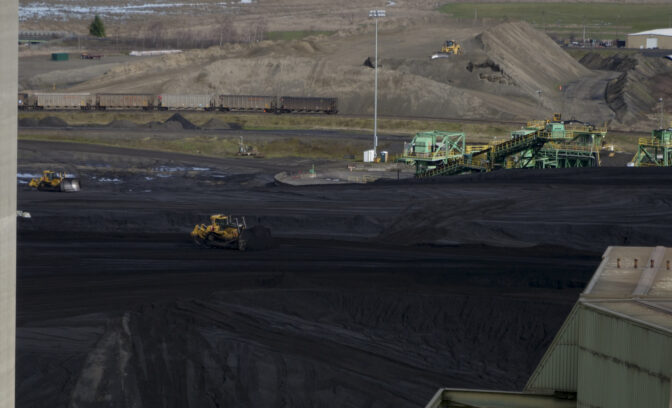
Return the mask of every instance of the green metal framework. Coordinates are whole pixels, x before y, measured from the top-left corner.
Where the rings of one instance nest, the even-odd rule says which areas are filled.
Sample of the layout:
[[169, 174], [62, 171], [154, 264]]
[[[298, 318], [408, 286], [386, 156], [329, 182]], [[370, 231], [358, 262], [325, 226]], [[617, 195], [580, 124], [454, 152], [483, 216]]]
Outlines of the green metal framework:
[[464, 156], [465, 152], [465, 134], [461, 132], [451, 132], [432, 131], [417, 133], [411, 142], [404, 144], [404, 150], [402, 156], [397, 160], [410, 164], [415, 164], [416, 168], [416, 174], [423, 173], [446, 165], [451, 162]]
[[[606, 129], [599, 129], [584, 124], [564, 123], [559, 115], [555, 114], [553, 120], [529, 122], [525, 128], [511, 132], [511, 139], [500, 143], [488, 145], [479, 150], [469, 152], [465, 147], [464, 133], [454, 133], [434, 131], [417, 133], [411, 143], [405, 143], [404, 152], [399, 161], [416, 165], [416, 177], [427, 177], [439, 175], [450, 175], [478, 171], [482, 172], [494, 170], [498, 168], [548, 168], [591, 167], [600, 166], [599, 152], [606, 135]], [[672, 152], [672, 145], [670, 150], [665, 153], [665, 158], [672, 159], [667, 152]]]
[[[599, 154], [606, 134], [606, 129], [598, 129], [588, 125], [581, 124], [577, 126], [569, 125], [561, 121], [560, 115], [555, 115], [554, 121], [528, 123], [528, 127], [521, 131], [538, 129], [548, 142], [537, 151], [526, 151], [512, 158], [513, 163], [508, 167], [519, 168], [558, 168], [581, 167], [595, 167], [600, 165], [600, 158]], [[519, 131], [513, 131], [512, 138], [516, 135]]]
[[634, 167], [656, 166], [659, 167], [668, 167], [672, 165], [672, 128], [665, 129], [653, 130], [651, 138], [640, 138], [639, 143], [638, 150], [632, 161]]
[[451, 175], [477, 171], [491, 171], [498, 167], [501, 167], [506, 158], [512, 155], [525, 151], [530, 151], [537, 152], [546, 141], [542, 133], [537, 131], [521, 134], [511, 139], [495, 145], [490, 145], [485, 149], [467, 154], [461, 156], [436, 165], [432, 168], [426, 168], [424, 171], [416, 166], [416, 177], [428, 177], [440, 175]]

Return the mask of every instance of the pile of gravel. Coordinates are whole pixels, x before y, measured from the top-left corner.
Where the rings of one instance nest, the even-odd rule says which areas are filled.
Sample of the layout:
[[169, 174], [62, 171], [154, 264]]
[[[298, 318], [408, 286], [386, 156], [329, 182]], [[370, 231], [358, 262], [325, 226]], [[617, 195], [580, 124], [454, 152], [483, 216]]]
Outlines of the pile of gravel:
[[251, 251], [269, 249], [274, 246], [274, 241], [272, 237], [270, 229], [259, 225], [254, 226], [244, 230], [241, 235], [241, 239], [245, 240], [246, 244], [246, 250], [253, 250]]

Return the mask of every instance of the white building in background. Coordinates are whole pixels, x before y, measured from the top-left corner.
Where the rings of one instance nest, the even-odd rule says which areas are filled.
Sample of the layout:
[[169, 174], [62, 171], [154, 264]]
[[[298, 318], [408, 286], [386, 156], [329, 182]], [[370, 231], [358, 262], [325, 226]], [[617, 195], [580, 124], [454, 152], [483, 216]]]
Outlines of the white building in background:
[[626, 47], [628, 48], [649, 49], [672, 49], [672, 28], [667, 28], [665, 29], [658, 29], [629, 34], [628, 33]]

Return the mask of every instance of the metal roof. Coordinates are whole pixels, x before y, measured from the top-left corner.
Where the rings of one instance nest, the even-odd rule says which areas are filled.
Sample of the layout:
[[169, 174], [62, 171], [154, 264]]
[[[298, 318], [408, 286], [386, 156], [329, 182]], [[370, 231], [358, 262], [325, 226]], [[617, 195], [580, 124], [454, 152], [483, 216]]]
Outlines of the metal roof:
[[458, 407], [463, 408], [467, 407], [472, 408], [576, 408], [577, 404], [575, 399], [568, 395], [497, 391], [492, 391], [461, 389], [449, 389], [445, 388], [439, 390], [434, 396], [426, 408], [437, 408]]
[[631, 320], [661, 330], [672, 333], [672, 249], [659, 246], [654, 248], [648, 247], [609, 247], [603, 256], [603, 260], [590, 282], [581, 296], [579, 302], [587, 306]]
[[657, 29], [646, 31], [635, 33], [627, 34], [631, 36], [648, 35], [671, 36], [672, 36], [672, 28], [666, 28], [664, 29]]

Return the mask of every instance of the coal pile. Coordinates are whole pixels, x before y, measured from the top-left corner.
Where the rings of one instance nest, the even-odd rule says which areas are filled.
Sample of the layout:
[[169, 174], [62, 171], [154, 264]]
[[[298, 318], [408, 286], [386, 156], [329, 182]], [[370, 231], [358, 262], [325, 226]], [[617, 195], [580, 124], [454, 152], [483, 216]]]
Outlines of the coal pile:
[[241, 237], [246, 243], [246, 250], [250, 251], [266, 250], [274, 247], [275, 245], [270, 229], [260, 225], [256, 225], [243, 231]]
[[152, 121], [154, 122], [149, 122], [146, 126], [151, 129], [161, 130], [174, 131], [182, 130], [184, 129], [180, 123], [178, 122], [172, 121], [174, 122], [167, 122], [169, 121], [164, 122]]
[[198, 129], [198, 127], [178, 113], [176, 113], [173, 115], [163, 123], [167, 124], [173, 122], [179, 123], [183, 129], [188, 130], [194, 130]]
[[62, 119], [57, 117], [49, 116], [39, 120], [39, 126], [42, 127], [65, 127], [69, 126], [67, 122]]

